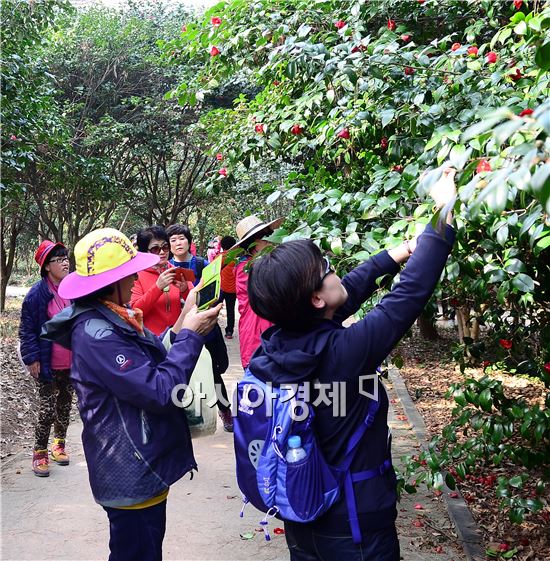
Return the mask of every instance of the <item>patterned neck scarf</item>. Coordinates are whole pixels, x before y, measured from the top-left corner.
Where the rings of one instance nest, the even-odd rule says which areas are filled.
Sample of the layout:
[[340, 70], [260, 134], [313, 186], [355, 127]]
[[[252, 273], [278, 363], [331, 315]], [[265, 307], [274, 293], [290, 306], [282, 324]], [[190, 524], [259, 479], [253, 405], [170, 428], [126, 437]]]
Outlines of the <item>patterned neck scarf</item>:
[[144, 336], [143, 313], [141, 309], [137, 308], [132, 309], [128, 307], [118, 305], [111, 301], [107, 300], [100, 300], [104, 305], [119, 316], [122, 320], [135, 329], [140, 335]]

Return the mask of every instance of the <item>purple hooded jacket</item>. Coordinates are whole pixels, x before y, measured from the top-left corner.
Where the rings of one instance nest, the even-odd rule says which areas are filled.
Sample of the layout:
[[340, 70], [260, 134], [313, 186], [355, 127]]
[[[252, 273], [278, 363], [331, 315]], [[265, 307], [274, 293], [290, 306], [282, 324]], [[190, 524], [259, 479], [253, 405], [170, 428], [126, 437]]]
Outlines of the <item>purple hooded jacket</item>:
[[143, 337], [108, 308], [96, 302], [88, 305], [75, 304], [57, 315], [44, 325], [42, 338], [59, 343], [74, 352], [71, 376], [78, 398], [78, 405], [83, 424], [82, 438], [92, 492], [97, 503], [109, 507], [131, 506], [157, 496], [188, 472], [197, 468], [193, 453], [190, 434], [184, 411], [172, 402], [171, 396], [174, 386], [188, 383], [202, 348], [204, 339], [197, 333], [184, 329], [175, 337], [173, 345], [167, 354], [159, 338], [147, 330]]

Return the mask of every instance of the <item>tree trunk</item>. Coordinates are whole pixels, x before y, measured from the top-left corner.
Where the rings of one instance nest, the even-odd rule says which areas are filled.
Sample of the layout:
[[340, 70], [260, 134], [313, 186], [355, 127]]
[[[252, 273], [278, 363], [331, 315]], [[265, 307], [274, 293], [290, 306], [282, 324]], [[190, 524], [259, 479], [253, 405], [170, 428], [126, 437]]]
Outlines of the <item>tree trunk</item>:
[[421, 337], [427, 340], [435, 340], [439, 338], [438, 332], [432, 317], [423, 313], [418, 317], [417, 324], [419, 328]]

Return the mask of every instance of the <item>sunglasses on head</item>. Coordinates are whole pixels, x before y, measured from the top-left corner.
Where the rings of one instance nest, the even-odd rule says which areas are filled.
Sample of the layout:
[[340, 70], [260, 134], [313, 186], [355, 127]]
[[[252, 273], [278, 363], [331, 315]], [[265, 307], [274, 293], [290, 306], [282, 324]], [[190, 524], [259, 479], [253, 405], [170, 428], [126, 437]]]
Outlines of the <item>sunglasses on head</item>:
[[331, 274], [335, 272], [330, 263], [329, 259], [325, 256], [322, 258], [325, 266], [324, 272], [320, 279], [319, 284], [318, 286], [321, 287], [326, 277]]
[[158, 255], [161, 251], [164, 252], [168, 252], [170, 248], [170, 246], [167, 242], [162, 245], [155, 245], [148, 248], [148, 252], [154, 254]]

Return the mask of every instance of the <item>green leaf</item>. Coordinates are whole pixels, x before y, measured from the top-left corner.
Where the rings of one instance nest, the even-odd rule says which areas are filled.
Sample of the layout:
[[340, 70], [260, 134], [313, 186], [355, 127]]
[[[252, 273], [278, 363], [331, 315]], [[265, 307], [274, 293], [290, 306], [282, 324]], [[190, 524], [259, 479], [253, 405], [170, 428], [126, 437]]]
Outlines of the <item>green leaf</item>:
[[482, 409], [487, 412], [490, 412], [492, 408], [493, 403], [490, 389], [487, 388], [483, 390], [479, 396], [479, 403]]
[[512, 280], [512, 286], [513, 286], [522, 292], [531, 292], [534, 290], [535, 286], [533, 279], [529, 275], [522, 273], [517, 274]]
[[518, 475], [513, 477], [508, 480], [508, 484], [513, 487], [516, 488], [521, 488], [523, 484], [523, 480], [521, 476]]
[[548, 42], [538, 48], [535, 57], [535, 62], [539, 68], [546, 71], [550, 69], [550, 42]]

